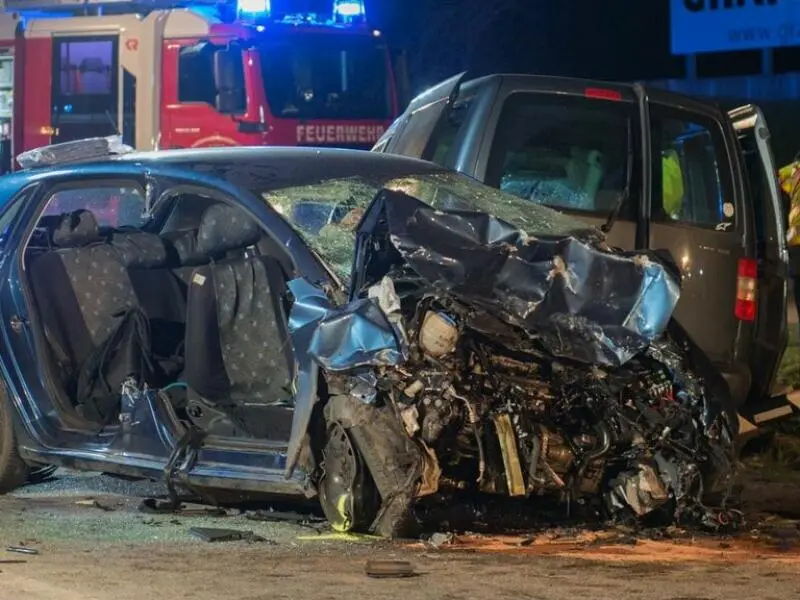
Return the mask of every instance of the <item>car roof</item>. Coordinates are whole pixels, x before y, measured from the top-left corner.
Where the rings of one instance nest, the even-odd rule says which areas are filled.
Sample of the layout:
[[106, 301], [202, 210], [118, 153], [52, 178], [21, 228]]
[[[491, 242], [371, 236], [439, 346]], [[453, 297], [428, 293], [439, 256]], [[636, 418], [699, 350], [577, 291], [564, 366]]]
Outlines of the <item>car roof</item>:
[[288, 147], [266, 146], [239, 146], [235, 147], [219, 147], [135, 152], [115, 157], [114, 160], [133, 161], [163, 162], [174, 165], [199, 162], [211, 164], [222, 164], [232, 161], [236, 162], [257, 163], [266, 159], [276, 163], [286, 163], [300, 160], [309, 161], [305, 164], [317, 164], [323, 161], [328, 161], [341, 167], [350, 164], [354, 166], [363, 166], [380, 162], [392, 162], [398, 164], [412, 162], [418, 167], [426, 165], [436, 169], [435, 165], [423, 161], [362, 150], [303, 146]]
[[232, 172], [240, 176], [249, 172], [259, 173], [260, 185], [280, 187], [308, 184], [324, 179], [360, 176], [384, 177], [410, 173], [433, 173], [445, 171], [444, 168], [429, 162], [407, 157], [349, 149], [301, 147], [236, 147], [176, 150], [130, 154], [119, 157], [119, 161], [132, 161], [186, 168], [199, 172], [230, 179]]
[[139, 171], [144, 164], [153, 174], [174, 175], [177, 170], [218, 177], [246, 187], [248, 183], [256, 183], [264, 189], [312, 184], [325, 179], [359, 176], [372, 177], [392, 177], [406, 174], [439, 173], [447, 170], [432, 163], [412, 158], [358, 150], [330, 148], [296, 147], [217, 147], [213, 148], [136, 152], [83, 162], [76, 162], [19, 171], [0, 178], [0, 197], [7, 199], [8, 195], [32, 183], [53, 177], [73, 174], [99, 175]]

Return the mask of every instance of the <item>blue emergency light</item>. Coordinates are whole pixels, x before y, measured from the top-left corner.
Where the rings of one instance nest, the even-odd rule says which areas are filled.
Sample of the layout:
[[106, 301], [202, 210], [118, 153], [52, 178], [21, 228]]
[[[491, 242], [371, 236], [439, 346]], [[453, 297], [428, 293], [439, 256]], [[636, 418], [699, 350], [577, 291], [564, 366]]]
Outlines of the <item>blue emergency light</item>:
[[366, 14], [364, 0], [334, 0], [333, 9], [334, 19], [349, 22], [364, 21]]
[[237, 0], [237, 13], [254, 16], [268, 16], [270, 12], [271, 8], [270, 0]]

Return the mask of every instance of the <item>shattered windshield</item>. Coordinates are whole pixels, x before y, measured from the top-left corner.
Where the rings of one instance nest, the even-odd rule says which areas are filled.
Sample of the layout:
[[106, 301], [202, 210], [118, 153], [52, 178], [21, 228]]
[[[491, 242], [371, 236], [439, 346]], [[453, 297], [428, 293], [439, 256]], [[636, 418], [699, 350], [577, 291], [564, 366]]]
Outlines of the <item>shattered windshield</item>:
[[261, 195], [300, 232], [310, 246], [316, 250], [339, 276], [346, 279], [350, 276], [355, 245], [355, 231], [361, 218], [377, 193], [383, 188], [405, 193], [441, 210], [479, 211], [491, 214], [530, 234], [562, 234], [589, 227], [579, 220], [489, 187], [456, 173], [410, 175], [388, 179], [372, 178], [360, 176], [340, 179], [329, 179], [317, 184], [286, 188], [265, 192]]

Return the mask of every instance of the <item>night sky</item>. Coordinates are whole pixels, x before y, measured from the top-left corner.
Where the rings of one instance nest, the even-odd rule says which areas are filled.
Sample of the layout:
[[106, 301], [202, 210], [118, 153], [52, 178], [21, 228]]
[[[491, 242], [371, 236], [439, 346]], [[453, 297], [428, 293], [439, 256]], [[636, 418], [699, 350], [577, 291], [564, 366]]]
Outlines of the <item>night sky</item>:
[[369, 21], [384, 31], [391, 46], [408, 49], [411, 74], [415, 87], [424, 86], [462, 70], [469, 70], [473, 76], [493, 72], [519, 72], [591, 77], [622, 80], [679, 77], [683, 74], [683, 59], [671, 56], [669, 45], [669, 1], [662, 0], [366, 0]]

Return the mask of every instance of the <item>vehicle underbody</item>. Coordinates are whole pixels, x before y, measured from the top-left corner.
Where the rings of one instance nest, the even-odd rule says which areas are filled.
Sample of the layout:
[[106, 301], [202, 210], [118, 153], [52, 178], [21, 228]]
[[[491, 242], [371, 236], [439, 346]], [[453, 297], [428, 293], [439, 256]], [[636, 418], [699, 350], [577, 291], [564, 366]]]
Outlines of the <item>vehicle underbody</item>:
[[[330, 398], [324, 410], [329, 434], [317, 471], [323, 507], [336, 528], [368, 528], [386, 535], [402, 535], [415, 525], [414, 506], [423, 498], [492, 494], [531, 501], [546, 496], [561, 500], [567, 508], [607, 520], [625, 521], [656, 518], [717, 528], [732, 518], [724, 505], [734, 466], [734, 436], [726, 384], [707, 359], [670, 317], [679, 290], [667, 260], [652, 254], [611, 252], [590, 236], [530, 237], [501, 221], [480, 213], [447, 213], [434, 210], [401, 193], [384, 191], [385, 203], [379, 200], [361, 224], [352, 302], [343, 306], [325, 305], [318, 292], [316, 317], [294, 325], [295, 339], [323, 370]], [[290, 283], [297, 305], [306, 305], [315, 291], [304, 281]], [[296, 335], [300, 325], [315, 330], [311, 336]], [[712, 498], [723, 508], [707, 507]]]

